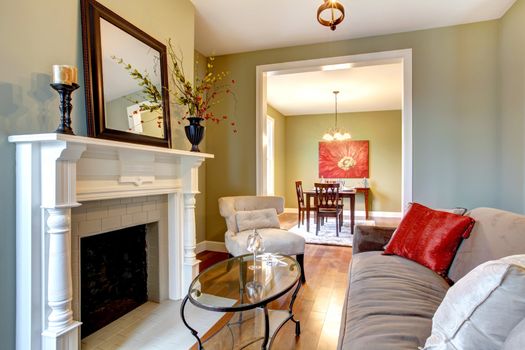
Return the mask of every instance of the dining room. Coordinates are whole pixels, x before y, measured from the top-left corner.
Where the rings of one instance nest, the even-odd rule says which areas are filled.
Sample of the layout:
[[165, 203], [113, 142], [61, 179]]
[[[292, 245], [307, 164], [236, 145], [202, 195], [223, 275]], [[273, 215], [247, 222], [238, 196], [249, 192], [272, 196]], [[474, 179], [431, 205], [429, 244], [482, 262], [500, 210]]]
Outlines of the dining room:
[[[339, 65], [309, 72], [269, 75], [267, 81], [267, 138], [268, 156], [266, 160], [267, 178], [267, 193], [285, 197], [285, 216], [289, 214], [290, 230], [305, 236], [308, 243], [351, 245], [352, 233], [355, 224], [368, 225], [395, 225], [399, 220], [402, 210], [402, 67], [400, 63], [389, 63], [363, 66]], [[338, 185], [338, 204], [333, 206], [342, 208], [341, 224], [337, 215], [318, 220], [319, 187], [320, 183]], [[297, 182], [301, 183], [302, 198], [298, 195]]]

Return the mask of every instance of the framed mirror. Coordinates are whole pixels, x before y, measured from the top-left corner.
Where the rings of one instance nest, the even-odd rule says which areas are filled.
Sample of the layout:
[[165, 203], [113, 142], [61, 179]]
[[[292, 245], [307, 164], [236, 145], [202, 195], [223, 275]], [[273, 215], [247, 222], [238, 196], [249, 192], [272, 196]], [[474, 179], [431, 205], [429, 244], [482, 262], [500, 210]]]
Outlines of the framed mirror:
[[[167, 89], [162, 87], [168, 86], [166, 46], [107, 8], [93, 0], [81, 0], [85, 84], [88, 132], [89, 136], [165, 147], [170, 147], [169, 102]], [[144, 92], [144, 87], [139, 85], [140, 80], [130, 74], [133, 69], [146, 76], [159, 92], [159, 109], [147, 108], [152, 105], [151, 100]]]

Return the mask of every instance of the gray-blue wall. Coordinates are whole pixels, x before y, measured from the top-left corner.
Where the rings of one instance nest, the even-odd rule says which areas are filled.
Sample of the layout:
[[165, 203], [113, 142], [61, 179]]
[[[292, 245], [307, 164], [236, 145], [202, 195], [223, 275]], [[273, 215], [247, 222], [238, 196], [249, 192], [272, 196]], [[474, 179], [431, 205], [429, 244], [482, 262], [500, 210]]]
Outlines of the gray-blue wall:
[[[0, 192], [1, 196], [0, 217], [0, 313], [0, 349], [14, 349], [15, 345], [15, 146], [7, 142], [8, 135], [19, 134], [53, 132], [58, 124], [58, 94], [49, 87], [52, 64], [66, 64], [79, 66], [80, 88], [73, 95], [73, 129], [77, 135], [86, 135], [86, 118], [84, 98], [80, 4], [80, 0], [60, 0], [46, 1], [24, 0], [2, 0], [0, 10]], [[164, 43], [169, 37], [184, 52], [186, 71], [193, 72], [194, 39], [194, 8], [189, 0], [100, 0], [103, 4]], [[174, 140], [178, 148], [186, 147], [185, 142], [180, 144], [180, 140]]]

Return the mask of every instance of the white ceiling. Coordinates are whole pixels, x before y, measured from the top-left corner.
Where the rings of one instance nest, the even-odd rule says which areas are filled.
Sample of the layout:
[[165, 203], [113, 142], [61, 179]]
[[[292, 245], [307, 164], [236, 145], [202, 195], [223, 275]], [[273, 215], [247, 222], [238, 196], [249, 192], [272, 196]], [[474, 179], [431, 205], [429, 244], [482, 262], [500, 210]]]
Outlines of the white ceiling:
[[328, 71], [318, 71], [280, 75], [270, 75], [267, 79], [267, 99], [269, 104], [285, 115], [298, 115], [334, 113], [335, 103], [333, 91], [338, 89], [338, 113], [386, 110], [400, 110], [402, 106], [402, 63], [394, 64], [373, 65]]
[[345, 6], [346, 18], [337, 28], [335, 32], [319, 24], [316, 19], [316, 11], [323, 0], [192, 0], [196, 10], [196, 49], [206, 55], [218, 55], [272, 48], [292, 46], [418, 30], [500, 18], [516, 0], [339, 0]]

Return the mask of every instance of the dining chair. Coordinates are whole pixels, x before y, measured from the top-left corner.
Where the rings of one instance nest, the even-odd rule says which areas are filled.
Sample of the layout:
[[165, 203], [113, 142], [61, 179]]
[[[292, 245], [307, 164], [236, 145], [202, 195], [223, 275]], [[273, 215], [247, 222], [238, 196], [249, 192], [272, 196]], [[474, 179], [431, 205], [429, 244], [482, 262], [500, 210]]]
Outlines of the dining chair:
[[[297, 198], [298, 206], [297, 204], [298, 210], [298, 226], [299, 228], [302, 223], [304, 225], [305, 216], [307, 209], [305, 198], [303, 191], [302, 185], [302, 181], [296, 181], [295, 184]], [[315, 204], [314, 206], [310, 206], [310, 212], [314, 212], [314, 216], [316, 211]]]
[[330, 217], [335, 217], [336, 221], [336, 235], [339, 236], [339, 232], [342, 227], [343, 221], [343, 207], [341, 204], [339, 195], [340, 183], [334, 183], [328, 184], [326, 183], [315, 183], [316, 199], [316, 235], [318, 235], [319, 229], [323, 219]]

